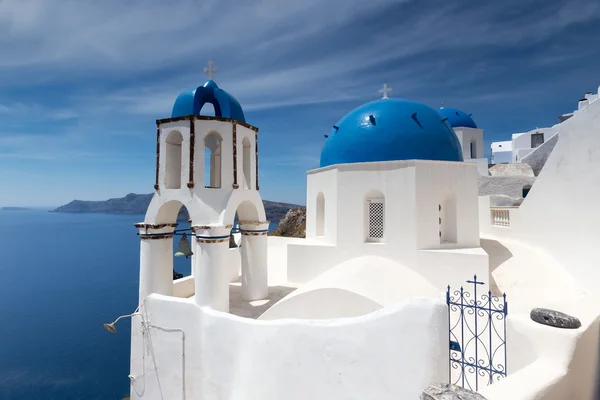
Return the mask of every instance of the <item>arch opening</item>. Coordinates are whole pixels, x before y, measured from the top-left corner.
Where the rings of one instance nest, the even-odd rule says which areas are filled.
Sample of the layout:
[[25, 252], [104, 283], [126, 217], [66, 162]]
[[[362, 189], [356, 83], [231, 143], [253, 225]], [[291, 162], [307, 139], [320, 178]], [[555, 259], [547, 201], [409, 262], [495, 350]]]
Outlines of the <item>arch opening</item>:
[[232, 265], [232, 280], [239, 280], [241, 284], [241, 291], [236, 294], [235, 289], [230, 299], [229, 305], [230, 309], [236, 309], [248, 307], [250, 301], [268, 299], [267, 259], [267, 231], [262, 229], [262, 223], [258, 206], [251, 201], [245, 200], [238, 205], [235, 214], [234, 228], [239, 225], [241, 237], [240, 238], [239, 249], [235, 249], [239, 254], [239, 264]]
[[251, 189], [251, 145], [250, 141], [248, 137], [244, 137], [242, 142], [243, 148], [242, 157], [243, 189]]
[[476, 159], [477, 157], [477, 152], [475, 139], [470, 142], [470, 158], [472, 159]]
[[194, 236], [191, 230], [191, 223], [188, 209], [182, 204], [177, 212], [176, 222], [179, 224], [176, 229], [177, 231], [173, 238], [173, 279], [179, 279], [193, 275], [194, 253]]
[[316, 203], [316, 236], [324, 236], [325, 220], [325, 199], [323, 193], [319, 192], [317, 196]]
[[222, 139], [220, 135], [214, 131], [205, 136], [204, 141], [205, 148], [204, 149], [204, 187], [213, 189], [217, 188], [221, 188], [222, 149]]
[[160, 286], [165, 287], [169, 284], [173, 286], [172, 294], [174, 297], [187, 298], [194, 294], [194, 290], [193, 273], [195, 260], [194, 247], [194, 236], [190, 229], [189, 213], [185, 206], [178, 200], [171, 200], [162, 204], [158, 210], [154, 224], [172, 224], [177, 223], [172, 237], [165, 243], [161, 244], [152, 239], [149, 244], [159, 246], [156, 251], [160, 251], [159, 259], [162, 260], [160, 267], [164, 272], [160, 273], [161, 279], [169, 279], [171, 282], [163, 282]]
[[170, 132], [165, 141], [165, 187], [168, 189], [181, 189], [182, 173], [182, 149], [183, 137], [181, 133], [177, 131]]
[[442, 194], [440, 203], [438, 205], [439, 219], [438, 217], [439, 231], [438, 233], [441, 244], [450, 243], [457, 243], [457, 226], [456, 203], [456, 199], [454, 193], [448, 190]]
[[214, 104], [210, 102], [207, 102], [203, 104], [198, 112], [199, 115], [210, 116], [215, 116], [217, 115], [216, 110], [216, 108]]
[[525, 198], [526, 198], [532, 187], [532, 186], [528, 184], [529, 185], [525, 185], [522, 189], [522, 197]]
[[379, 191], [372, 191], [367, 194], [365, 201], [365, 218], [366, 242], [383, 242], [385, 235], [385, 196]]

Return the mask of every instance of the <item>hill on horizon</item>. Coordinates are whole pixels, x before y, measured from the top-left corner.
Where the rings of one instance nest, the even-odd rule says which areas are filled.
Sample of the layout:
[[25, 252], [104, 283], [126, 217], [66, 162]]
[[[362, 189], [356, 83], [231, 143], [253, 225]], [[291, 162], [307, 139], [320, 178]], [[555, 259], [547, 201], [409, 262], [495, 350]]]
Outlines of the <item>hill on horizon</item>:
[[[66, 213], [94, 213], [117, 214], [145, 214], [154, 193], [146, 194], [142, 194], [128, 193], [125, 197], [119, 198], [113, 198], [103, 201], [92, 201], [74, 200], [51, 211], [53, 212]], [[266, 213], [267, 219], [271, 221], [278, 221], [282, 219], [290, 209], [297, 208], [305, 208], [302, 206], [286, 203], [263, 200]], [[189, 219], [186, 208], [182, 207], [177, 220], [185, 220]]]

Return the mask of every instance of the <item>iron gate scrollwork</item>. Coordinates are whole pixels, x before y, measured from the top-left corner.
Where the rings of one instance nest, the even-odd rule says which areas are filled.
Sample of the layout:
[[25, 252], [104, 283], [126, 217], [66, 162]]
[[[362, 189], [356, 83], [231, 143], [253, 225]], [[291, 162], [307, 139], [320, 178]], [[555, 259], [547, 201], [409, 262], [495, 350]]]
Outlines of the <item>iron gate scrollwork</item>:
[[480, 378], [485, 381], [486, 386], [506, 376], [506, 322], [507, 310], [506, 293], [500, 297], [494, 296], [489, 290], [478, 298], [477, 287], [485, 283], [478, 281], [475, 275], [473, 279], [466, 282], [473, 285], [473, 294], [461, 288], [452, 292], [449, 285], [446, 295], [446, 301], [448, 306], [449, 328], [449, 382], [477, 392], [480, 385]]

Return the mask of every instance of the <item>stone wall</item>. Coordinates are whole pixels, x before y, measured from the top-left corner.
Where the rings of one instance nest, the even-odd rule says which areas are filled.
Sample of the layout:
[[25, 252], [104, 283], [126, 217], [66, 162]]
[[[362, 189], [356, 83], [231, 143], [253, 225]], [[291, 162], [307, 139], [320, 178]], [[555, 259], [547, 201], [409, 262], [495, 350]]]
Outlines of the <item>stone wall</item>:
[[[513, 199], [518, 199], [523, 197], [523, 188], [527, 186], [533, 186], [536, 178], [533, 176], [526, 176], [515, 175], [511, 176], [479, 176], [479, 196], [495, 196], [497, 195], [509, 197]], [[494, 167], [500, 166], [499, 164]]]

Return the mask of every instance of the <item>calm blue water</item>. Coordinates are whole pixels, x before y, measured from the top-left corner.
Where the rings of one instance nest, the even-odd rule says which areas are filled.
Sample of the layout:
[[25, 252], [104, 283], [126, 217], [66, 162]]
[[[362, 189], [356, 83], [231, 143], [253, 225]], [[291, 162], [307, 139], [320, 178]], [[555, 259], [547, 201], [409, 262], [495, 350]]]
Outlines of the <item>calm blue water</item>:
[[[26, 400], [98, 400], [120, 399], [128, 394], [129, 350], [129, 320], [121, 320], [117, 326], [118, 331], [115, 335], [108, 332], [101, 326], [120, 315], [132, 313], [137, 305], [139, 262], [139, 239], [133, 224], [144, 218], [140, 215], [62, 214], [36, 211], [0, 211], [0, 399]], [[175, 258], [175, 269], [185, 275], [190, 273], [190, 261]]]

